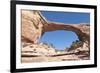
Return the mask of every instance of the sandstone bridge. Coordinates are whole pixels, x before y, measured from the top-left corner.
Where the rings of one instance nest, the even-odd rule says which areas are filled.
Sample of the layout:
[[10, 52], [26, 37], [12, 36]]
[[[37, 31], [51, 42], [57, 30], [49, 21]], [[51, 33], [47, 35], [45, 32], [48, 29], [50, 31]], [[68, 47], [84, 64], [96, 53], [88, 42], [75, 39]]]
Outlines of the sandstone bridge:
[[62, 30], [71, 31], [75, 33], [76, 33], [77, 37], [78, 35], [79, 40], [83, 42], [87, 41], [89, 45], [90, 41], [90, 25], [88, 24], [82, 23], [84, 24], [79, 23], [81, 24], [67, 24], [63, 23], [51, 22], [45, 19], [46, 18], [42, 16], [41, 12], [37, 11], [27, 10], [22, 10], [21, 12], [22, 16], [21, 18], [22, 26], [21, 24], [22, 28], [22, 32], [21, 37], [22, 35], [22, 41], [34, 43], [38, 43], [39, 39], [42, 37], [45, 32], [49, 32], [58, 30]]

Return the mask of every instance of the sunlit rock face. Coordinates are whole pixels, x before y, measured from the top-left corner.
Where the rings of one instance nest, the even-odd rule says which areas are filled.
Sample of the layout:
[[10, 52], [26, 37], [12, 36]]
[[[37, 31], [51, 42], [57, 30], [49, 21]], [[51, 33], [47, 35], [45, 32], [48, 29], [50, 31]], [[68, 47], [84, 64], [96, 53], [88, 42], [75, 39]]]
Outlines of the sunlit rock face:
[[26, 10], [22, 10], [22, 21], [21, 19], [22, 25], [22, 36], [21, 34], [22, 38], [22, 41], [26, 42], [25, 41], [27, 42], [36, 43], [37, 43], [39, 39], [41, 36], [43, 28], [43, 22], [44, 24], [43, 20], [38, 11], [32, 11]]
[[[56, 54], [56, 52], [54, 48], [48, 45], [41, 43], [37, 44], [25, 43], [22, 45], [23, 50], [22, 48], [22, 55], [26, 54], [24, 55], [28, 54], [26, 55], [40, 55], [38, 56], [43, 55], [52, 55]], [[26, 46], [25, 47], [25, 45], [26, 45]]]

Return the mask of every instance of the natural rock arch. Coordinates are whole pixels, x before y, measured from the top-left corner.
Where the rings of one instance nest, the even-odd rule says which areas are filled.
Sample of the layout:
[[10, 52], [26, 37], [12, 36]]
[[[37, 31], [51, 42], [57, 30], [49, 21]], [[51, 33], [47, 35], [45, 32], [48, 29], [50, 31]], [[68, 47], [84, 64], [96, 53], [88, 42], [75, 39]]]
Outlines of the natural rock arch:
[[23, 41], [34, 43], [38, 43], [40, 37], [42, 37], [42, 35], [46, 32], [48, 32], [58, 30], [65, 30], [75, 32], [77, 34], [80, 41], [85, 42], [87, 41], [89, 46], [90, 42], [90, 26], [87, 24], [67, 24], [52, 22], [48, 22], [42, 15], [39, 11], [26, 10], [22, 10], [22, 36], [21, 34], [22, 38], [22, 42]]
[[54, 23], [49, 23], [43, 27], [43, 32], [48, 32], [58, 30], [62, 30], [71, 31], [76, 33], [76, 35], [78, 35], [79, 40], [84, 42], [85, 41], [89, 41], [89, 26], [88, 25], [76, 24], [68, 24]]

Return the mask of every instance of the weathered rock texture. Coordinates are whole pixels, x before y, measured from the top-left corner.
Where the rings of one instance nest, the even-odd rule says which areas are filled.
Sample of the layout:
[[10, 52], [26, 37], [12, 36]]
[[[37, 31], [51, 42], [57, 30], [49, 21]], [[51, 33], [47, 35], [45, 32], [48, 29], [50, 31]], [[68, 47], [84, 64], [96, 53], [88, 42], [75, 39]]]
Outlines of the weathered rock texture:
[[32, 11], [26, 10], [22, 10], [22, 41], [32, 42], [33, 43], [37, 43], [43, 32], [43, 27], [45, 23], [43, 19], [38, 11]]
[[[22, 45], [23, 50], [22, 48], [22, 55], [27, 55], [25, 54], [30, 55], [40, 55], [38, 56], [43, 55], [52, 55], [56, 54], [56, 52], [54, 48], [48, 45], [41, 43], [37, 44], [25, 43]], [[27, 46], [24, 46], [25, 45]]]

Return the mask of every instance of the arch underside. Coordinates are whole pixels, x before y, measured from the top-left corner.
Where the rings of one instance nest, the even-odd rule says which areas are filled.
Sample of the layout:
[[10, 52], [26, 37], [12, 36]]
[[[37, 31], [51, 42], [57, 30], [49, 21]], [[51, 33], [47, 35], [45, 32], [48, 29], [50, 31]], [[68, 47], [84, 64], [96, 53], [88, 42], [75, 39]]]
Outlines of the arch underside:
[[[58, 23], [48, 23], [48, 24], [47, 23], [45, 27], [43, 27], [43, 33], [42, 33], [42, 36], [46, 32], [56, 31], [56, 30], [65, 30], [65, 31], [71, 31], [74, 32], [77, 35], [80, 41], [85, 42], [85, 41], [88, 41], [89, 42], [90, 41], [90, 37], [89, 34], [87, 32], [83, 31], [82, 27], [81, 27], [82, 25], [81, 24], [58, 24]], [[89, 32], [89, 29], [88, 29], [88, 32]], [[88, 26], [87, 27], [88, 28]], [[84, 25], [83, 25], [84, 26]], [[86, 26], [86, 25], [85, 26]]]

